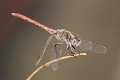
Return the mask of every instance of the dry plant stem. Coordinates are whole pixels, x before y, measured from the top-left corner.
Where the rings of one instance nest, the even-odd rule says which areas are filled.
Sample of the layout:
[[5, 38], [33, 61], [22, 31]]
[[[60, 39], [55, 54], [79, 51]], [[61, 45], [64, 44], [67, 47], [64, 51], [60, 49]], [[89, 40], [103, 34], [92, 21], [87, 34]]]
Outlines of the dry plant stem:
[[39, 67], [25, 80], [31, 80], [33, 76], [43, 68], [50, 65], [51, 64], [60, 60], [63, 60], [69, 58], [75, 57], [79, 56], [86, 55], [86, 53], [82, 53], [78, 54], [74, 54], [73, 56], [68, 55], [70, 56], [64, 56], [60, 58], [50, 61]]

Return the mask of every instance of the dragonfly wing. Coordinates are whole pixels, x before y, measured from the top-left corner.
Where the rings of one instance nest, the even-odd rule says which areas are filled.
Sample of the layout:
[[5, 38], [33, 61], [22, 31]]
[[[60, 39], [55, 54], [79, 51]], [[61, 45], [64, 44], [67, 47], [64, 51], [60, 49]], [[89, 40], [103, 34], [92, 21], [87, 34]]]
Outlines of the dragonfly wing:
[[[52, 63], [51, 66], [54, 71], [57, 71], [59, 69], [60, 65], [60, 59], [59, 61]], [[54, 52], [51, 56], [51, 60], [53, 60], [59, 58], [57, 54], [55, 53]]]
[[105, 47], [98, 43], [85, 40], [81, 40], [81, 42], [80, 47], [85, 50], [88, 51], [96, 53], [106, 53], [107, 51], [106, 47]]
[[106, 53], [107, 51], [106, 47], [105, 47], [100, 44], [87, 39], [87, 38], [84, 37], [77, 34], [78, 33], [73, 33], [76, 37], [80, 38], [81, 42], [82, 43], [78, 46], [80, 46], [80, 50], [83, 49], [81, 50], [93, 52], [96, 53]]
[[85, 50], [90, 50], [94, 47], [92, 47], [92, 43], [89, 41], [85, 40], [81, 40], [81, 42], [80, 47], [84, 49]]
[[[59, 45], [57, 45], [55, 50], [55, 48], [53, 45], [54, 50], [51, 50], [51, 54], [50, 59], [52, 60], [57, 59], [61, 57], [62, 49], [62, 44]], [[54, 71], [57, 71], [59, 68], [61, 63], [60, 59], [59, 61], [52, 63], [51, 66]]]
[[53, 38], [54, 35], [51, 35], [48, 39], [46, 43], [42, 54], [40, 55], [39, 56], [36, 62], [36, 66], [39, 64], [42, 59], [43, 55], [44, 55], [47, 48]]

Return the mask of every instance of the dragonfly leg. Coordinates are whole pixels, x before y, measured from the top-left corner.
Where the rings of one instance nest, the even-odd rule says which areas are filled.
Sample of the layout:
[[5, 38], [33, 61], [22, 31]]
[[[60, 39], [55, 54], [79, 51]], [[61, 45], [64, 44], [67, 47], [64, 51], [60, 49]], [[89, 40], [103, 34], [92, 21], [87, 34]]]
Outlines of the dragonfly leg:
[[67, 53], [70, 49], [70, 46], [67, 45], [66, 50]]
[[73, 54], [75, 53], [77, 53], [73, 51], [73, 47], [72, 47], [69, 45], [67, 45], [66, 49], [66, 53], [67, 52], [71, 51], [69, 52]]
[[[68, 47], [72, 48], [71, 49], [71, 54], [70, 55], [75, 57], [76, 58], [76, 56], [74, 56], [74, 54], [79, 53], [81, 52], [74, 46], [72, 45]], [[74, 50], [75, 50], [75, 51], [74, 52]]]
[[77, 53], [81, 53], [80, 52], [75, 46], [71, 45], [73, 49], [77, 51]]

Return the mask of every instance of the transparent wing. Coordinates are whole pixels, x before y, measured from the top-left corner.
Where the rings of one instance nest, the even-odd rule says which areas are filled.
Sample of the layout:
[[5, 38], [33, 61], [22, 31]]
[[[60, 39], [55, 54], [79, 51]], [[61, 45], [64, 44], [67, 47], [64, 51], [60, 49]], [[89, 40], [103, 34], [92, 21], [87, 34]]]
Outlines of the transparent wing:
[[[55, 49], [50, 51], [51, 53], [50, 59], [53, 60], [61, 57], [62, 51], [62, 44], [60, 43], [56, 43], [58, 44], [54, 44], [53, 49]], [[60, 60], [56, 62], [51, 64], [52, 69], [55, 71], [57, 71], [59, 69], [61, 62]], [[56, 45], [56, 46], [55, 47], [55, 45]]]
[[106, 53], [107, 51], [106, 47], [100, 44], [93, 41], [88, 40], [88, 39], [81, 36], [75, 33], [74, 33], [76, 36], [80, 38], [81, 42], [81, 44], [79, 46], [82, 50], [87, 51], [93, 52], [96, 53]]
[[[59, 69], [60, 65], [60, 60], [56, 62], [51, 64], [52, 69], [55, 71], [57, 71]], [[57, 54], [55, 53], [53, 53], [50, 58], [52, 59], [50, 60], [53, 60], [59, 58]]]
[[52, 40], [54, 35], [51, 35], [46, 42], [44, 49], [42, 53], [42, 54], [39, 55], [37, 61], [36, 62], [36, 66], [39, 64], [42, 59], [43, 55], [44, 55], [46, 50], [48, 46]]
[[107, 51], [106, 47], [105, 47], [98, 43], [90, 41], [84, 40], [81, 39], [81, 42], [80, 47], [84, 50], [96, 53], [106, 53]]

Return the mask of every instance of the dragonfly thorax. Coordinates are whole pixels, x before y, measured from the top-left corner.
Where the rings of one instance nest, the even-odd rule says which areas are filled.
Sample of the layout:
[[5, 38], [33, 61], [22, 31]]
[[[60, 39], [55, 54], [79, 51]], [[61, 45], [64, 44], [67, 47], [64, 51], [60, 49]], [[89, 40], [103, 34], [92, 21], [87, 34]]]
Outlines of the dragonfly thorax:
[[69, 31], [68, 31], [64, 29], [58, 29], [56, 34], [55, 32], [55, 36], [60, 42], [65, 43], [68, 45], [79, 46], [81, 42], [80, 38], [75, 35]]

